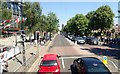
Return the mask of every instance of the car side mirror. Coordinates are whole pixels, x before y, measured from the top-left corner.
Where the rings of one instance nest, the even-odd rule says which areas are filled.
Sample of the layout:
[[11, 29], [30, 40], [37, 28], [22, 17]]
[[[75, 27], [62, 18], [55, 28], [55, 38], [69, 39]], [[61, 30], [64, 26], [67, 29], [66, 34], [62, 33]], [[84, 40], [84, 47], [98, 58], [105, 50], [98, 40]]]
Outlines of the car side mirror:
[[74, 60], [73, 62], [74, 64], [76, 60]]
[[57, 55], [58, 59], [59, 58], [62, 57]]

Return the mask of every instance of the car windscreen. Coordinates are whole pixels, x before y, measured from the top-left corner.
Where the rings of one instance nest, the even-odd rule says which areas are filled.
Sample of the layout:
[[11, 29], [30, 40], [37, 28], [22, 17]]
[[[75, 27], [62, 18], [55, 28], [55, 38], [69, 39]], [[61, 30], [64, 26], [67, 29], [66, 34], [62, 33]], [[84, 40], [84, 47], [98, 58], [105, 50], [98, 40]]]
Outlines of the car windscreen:
[[82, 40], [84, 39], [81, 37], [77, 37], [77, 39]]
[[56, 66], [57, 65], [57, 61], [55, 60], [44, 60], [41, 62], [41, 66]]
[[88, 72], [109, 72], [107, 68], [106, 70], [106, 67], [101, 63], [96, 63], [98, 64], [94, 63], [92, 64], [88, 64], [86, 67]]

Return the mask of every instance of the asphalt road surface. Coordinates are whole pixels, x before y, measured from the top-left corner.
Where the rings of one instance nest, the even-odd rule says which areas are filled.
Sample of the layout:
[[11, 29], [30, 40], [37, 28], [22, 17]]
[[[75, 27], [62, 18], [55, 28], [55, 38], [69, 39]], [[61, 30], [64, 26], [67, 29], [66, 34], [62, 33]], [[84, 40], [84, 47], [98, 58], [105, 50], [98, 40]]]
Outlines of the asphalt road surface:
[[[105, 53], [114, 54], [111, 52], [111, 48], [109, 53], [108, 51], [106, 51], [107, 48], [109, 48], [104, 46], [88, 45], [79, 45], [73, 44], [75, 43], [71, 41], [63, 36], [59, 34], [58, 34], [53, 41], [53, 43], [52, 43], [47, 51], [47, 53], [55, 53], [61, 56], [60, 59], [61, 69], [61, 73], [66, 74], [71, 74], [70, 66], [72, 65], [74, 59], [82, 57], [96, 57], [102, 61], [103, 60], [103, 56], [107, 56], [106, 55], [101, 53], [105, 52], [101, 50], [97, 50], [99, 47], [99, 49], [103, 49], [104, 47], [104, 50], [107, 52]], [[112, 73], [113, 74], [118, 74], [118, 60], [120, 59], [115, 59], [114, 57], [116, 56], [108, 56], [108, 64], [106, 65], [108, 68]], [[117, 54], [116, 50], [114, 53]]]

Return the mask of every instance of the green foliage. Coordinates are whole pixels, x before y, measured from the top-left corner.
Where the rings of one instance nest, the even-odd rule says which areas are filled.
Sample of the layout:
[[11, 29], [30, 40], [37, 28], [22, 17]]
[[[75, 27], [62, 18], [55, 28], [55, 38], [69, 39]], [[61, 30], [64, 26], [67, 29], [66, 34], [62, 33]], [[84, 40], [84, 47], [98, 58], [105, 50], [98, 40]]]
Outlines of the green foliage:
[[92, 34], [92, 30], [95, 31], [93, 30], [98, 30], [100, 29], [101, 31], [99, 35], [101, 35], [102, 31], [105, 30], [109, 29], [113, 26], [113, 22], [114, 14], [110, 7], [107, 5], [99, 7], [96, 11], [92, 11], [87, 13], [86, 18], [84, 15], [80, 14], [76, 14], [75, 17], [73, 17], [67, 21], [67, 25], [64, 26], [63, 31], [67, 32], [67, 33], [69, 32], [73, 34], [77, 34], [84, 35], [82, 34], [88, 35]]
[[39, 3], [37, 2], [32, 3], [28, 2], [25, 2], [24, 4], [25, 6], [23, 8], [23, 14], [27, 19], [25, 22], [25, 26], [29, 26], [28, 27], [30, 31], [29, 32], [41, 31], [41, 33], [45, 31], [48, 32], [53, 32], [58, 30], [58, 26], [59, 20], [57, 18], [56, 14], [52, 13], [54, 12], [49, 13], [46, 17], [43, 13], [42, 15], [42, 8], [41, 8]]
[[56, 14], [52, 12], [50, 12], [47, 17], [48, 25], [48, 30], [46, 31], [51, 32], [52, 32], [56, 30], [58, 30], [58, 26], [59, 20], [57, 18]]
[[0, 5], [0, 16], [1, 14], [0, 19], [5, 20], [12, 19], [12, 11], [11, 10], [7, 8], [7, 3], [6, 2], [2, 2], [2, 5]]
[[31, 2], [25, 2], [24, 5], [23, 10], [23, 14], [27, 19], [25, 22], [25, 26], [29, 26], [28, 27], [30, 31], [30, 32], [34, 32], [38, 30], [40, 30], [39, 27], [39, 26], [41, 22], [40, 21], [40, 17], [42, 12], [42, 8], [41, 10], [39, 2], [29, 3]]
[[90, 11], [92, 12], [88, 12], [86, 16], [87, 19], [91, 20], [91, 19], [94, 15], [95, 11]]
[[88, 25], [88, 32], [90, 29], [90, 32], [93, 28], [92, 23], [93, 25], [93, 20], [92, 19], [94, 16], [95, 11], [90, 11], [92, 12], [88, 12], [86, 15], [86, 18], [89, 20]]
[[9, 9], [5, 8], [3, 9], [2, 10], [2, 19], [5, 20], [12, 19], [12, 13]]
[[102, 33], [102, 30], [106, 29], [110, 29], [113, 25], [113, 22], [114, 14], [111, 9], [108, 5], [104, 5], [106, 6], [102, 6], [97, 9], [94, 14], [94, 16], [92, 20], [93, 24], [92, 25], [93, 29], [96, 30], [100, 29]]
[[77, 14], [73, 17], [68, 21], [67, 20], [67, 25], [65, 26], [63, 30], [69, 32], [73, 33], [71, 34], [79, 35], [77, 34], [82, 35], [84, 35], [86, 30], [88, 26], [88, 19], [82, 14]]

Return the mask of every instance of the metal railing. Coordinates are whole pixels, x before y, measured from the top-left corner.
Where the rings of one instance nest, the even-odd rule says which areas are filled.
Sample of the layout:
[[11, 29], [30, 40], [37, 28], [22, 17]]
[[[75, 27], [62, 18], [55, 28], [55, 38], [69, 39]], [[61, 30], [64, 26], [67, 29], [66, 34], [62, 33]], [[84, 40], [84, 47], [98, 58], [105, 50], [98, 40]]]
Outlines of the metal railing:
[[25, 62], [25, 66], [23, 65], [19, 67], [17, 67], [19, 68], [14, 71], [15, 72], [19, 72], [24, 73], [22, 72], [27, 72], [32, 65], [36, 60], [38, 58], [38, 54], [32, 56]]
[[[21, 72], [19, 73], [27, 72], [29, 69], [39, 56], [39, 53], [35, 53], [37, 54], [33, 54], [30, 58], [26, 60], [25, 65], [24, 67], [24, 63], [13, 72]], [[30, 48], [29, 45], [25, 48], [28, 49]], [[32, 46], [33, 48], [33, 45]]]

